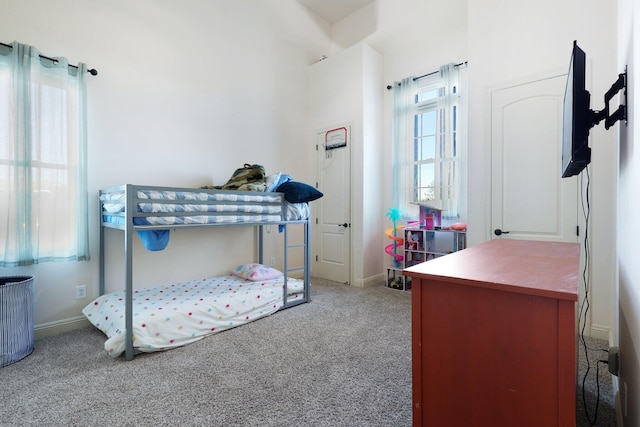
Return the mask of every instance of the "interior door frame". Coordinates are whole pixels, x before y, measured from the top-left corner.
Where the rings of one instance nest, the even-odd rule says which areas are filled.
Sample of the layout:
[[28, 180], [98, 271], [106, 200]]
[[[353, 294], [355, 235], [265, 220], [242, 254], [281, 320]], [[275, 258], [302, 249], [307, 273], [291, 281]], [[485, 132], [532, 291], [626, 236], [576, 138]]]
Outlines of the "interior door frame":
[[[347, 127], [348, 131], [347, 137], [348, 139], [347, 149], [349, 150], [349, 183], [350, 193], [353, 189], [353, 166], [354, 162], [352, 149], [353, 143], [353, 137], [354, 121], [346, 121], [337, 123], [330, 125], [314, 128], [311, 135], [311, 146], [312, 160], [314, 175], [314, 182], [318, 187], [320, 171], [318, 167], [318, 157], [320, 152], [320, 147], [316, 147], [317, 143], [316, 139], [318, 134], [327, 132], [342, 127]], [[353, 195], [351, 194], [347, 216], [349, 225], [349, 239], [347, 247], [348, 255], [349, 259], [347, 265], [349, 270], [347, 276], [349, 285], [353, 285], [354, 271], [353, 242], [353, 227], [351, 227], [352, 221], [353, 208], [352, 203]], [[311, 247], [312, 251], [312, 268], [313, 273], [317, 273], [315, 268], [317, 265], [315, 258], [319, 252], [320, 236], [320, 228], [316, 219], [320, 216], [316, 214], [312, 220], [314, 224], [312, 243]]]
[[[563, 69], [558, 68], [530, 75], [514, 80], [508, 81], [498, 85], [488, 88], [487, 95], [489, 105], [487, 115], [487, 130], [489, 150], [489, 161], [491, 165], [488, 172], [489, 201], [487, 223], [488, 233], [488, 240], [498, 238], [494, 233], [494, 195], [493, 181], [495, 164], [494, 166], [493, 155], [494, 138], [493, 131], [493, 94], [499, 91], [505, 90], [544, 80], [554, 79], [560, 77], [566, 78], [568, 69]], [[576, 187], [576, 221], [581, 230], [583, 229], [582, 219], [579, 214], [580, 193], [580, 186], [578, 181]], [[577, 239], [579, 243], [581, 239], [579, 235]], [[503, 238], [510, 238], [506, 234]], [[557, 173], [560, 174], [560, 169]]]

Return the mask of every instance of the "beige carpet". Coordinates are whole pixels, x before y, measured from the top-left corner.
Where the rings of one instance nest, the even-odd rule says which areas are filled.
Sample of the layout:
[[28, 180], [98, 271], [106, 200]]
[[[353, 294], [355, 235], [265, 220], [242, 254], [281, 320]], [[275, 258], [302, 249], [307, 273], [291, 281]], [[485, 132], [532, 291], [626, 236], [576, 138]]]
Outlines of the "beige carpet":
[[608, 370], [608, 365], [598, 361], [608, 360], [608, 354], [604, 349], [608, 349], [607, 342], [584, 336], [584, 340], [579, 340], [578, 350], [579, 356], [577, 402], [577, 427], [597, 426], [608, 427], [616, 427], [615, 407], [611, 375]]
[[[164, 352], [137, 356], [132, 362], [111, 358], [103, 351], [104, 335], [93, 327], [37, 340], [33, 355], [0, 370], [0, 426], [353, 426], [411, 426], [411, 364], [410, 293], [378, 287], [361, 289], [318, 279], [312, 279], [312, 302], [286, 310], [244, 326], [221, 333], [184, 347]], [[614, 426], [610, 378], [601, 364], [600, 395], [596, 426]], [[586, 413], [594, 420], [597, 391], [594, 373], [597, 358], [602, 358], [602, 351], [591, 358], [590, 374], [585, 382]], [[578, 426], [590, 426], [582, 402], [583, 355], [581, 350], [577, 412]], [[589, 347], [600, 348], [606, 343], [591, 342]]]
[[39, 340], [32, 355], [0, 370], [0, 425], [7, 426], [177, 426], [409, 426], [411, 418], [410, 294], [383, 288], [361, 289], [315, 279], [312, 283], [312, 302], [286, 310], [244, 326], [221, 333], [184, 347], [160, 353], [141, 355], [128, 363], [121, 358], [113, 360], [103, 350], [104, 335], [93, 327]]

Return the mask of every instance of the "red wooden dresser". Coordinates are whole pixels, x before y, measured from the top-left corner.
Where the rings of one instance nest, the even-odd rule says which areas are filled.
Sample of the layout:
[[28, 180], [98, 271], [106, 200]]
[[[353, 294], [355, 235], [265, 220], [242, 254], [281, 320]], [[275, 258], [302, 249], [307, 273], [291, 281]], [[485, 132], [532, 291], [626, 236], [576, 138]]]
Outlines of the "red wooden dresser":
[[498, 239], [405, 269], [403, 274], [412, 277], [412, 356], [413, 382], [413, 426], [574, 426], [576, 413], [576, 310], [580, 252], [578, 244]]

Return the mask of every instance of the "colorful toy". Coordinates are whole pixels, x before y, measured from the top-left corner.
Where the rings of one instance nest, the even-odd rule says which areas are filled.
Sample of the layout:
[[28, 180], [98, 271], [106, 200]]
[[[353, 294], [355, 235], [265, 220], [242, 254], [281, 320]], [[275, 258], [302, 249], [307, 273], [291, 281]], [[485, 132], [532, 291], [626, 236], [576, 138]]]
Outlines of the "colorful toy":
[[390, 208], [387, 213], [387, 217], [393, 222], [393, 227], [385, 230], [385, 235], [393, 240], [393, 244], [387, 245], [385, 248], [385, 252], [390, 255], [394, 257], [394, 267], [399, 268], [404, 258], [403, 255], [397, 254], [397, 249], [398, 245], [403, 246], [404, 242], [403, 238], [397, 236], [397, 231], [404, 229], [404, 226], [397, 227], [397, 222], [400, 218], [400, 211], [396, 208]]
[[393, 257], [394, 257], [394, 267], [399, 268], [404, 258], [403, 255], [397, 254], [397, 247], [403, 248], [404, 242], [404, 238], [396, 236], [398, 230], [402, 230], [406, 227], [404, 226], [395, 227], [389, 228], [385, 230], [385, 235], [394, 241], [392, 244], [385, 246], [385, 252]]
[[419, 203], [420, 209], [420, 226], [425, 228], [429, 230], [433, 229], [442, 225], [441, 220], [442, 214], [442, 210], [425, 204]]

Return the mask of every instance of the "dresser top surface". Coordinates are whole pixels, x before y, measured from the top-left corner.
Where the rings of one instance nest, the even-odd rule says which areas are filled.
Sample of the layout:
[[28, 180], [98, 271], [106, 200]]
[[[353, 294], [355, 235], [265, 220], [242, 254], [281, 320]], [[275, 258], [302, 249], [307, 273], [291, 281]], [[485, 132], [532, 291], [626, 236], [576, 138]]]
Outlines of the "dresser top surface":
[[578, 243], [567, 243], [500, 239], [496, 239], [410, 267], [404, 270], [403, 274], [411, 277], [506, 290], [521, 293], [574, 301], [577, 301], [580, 251]]

